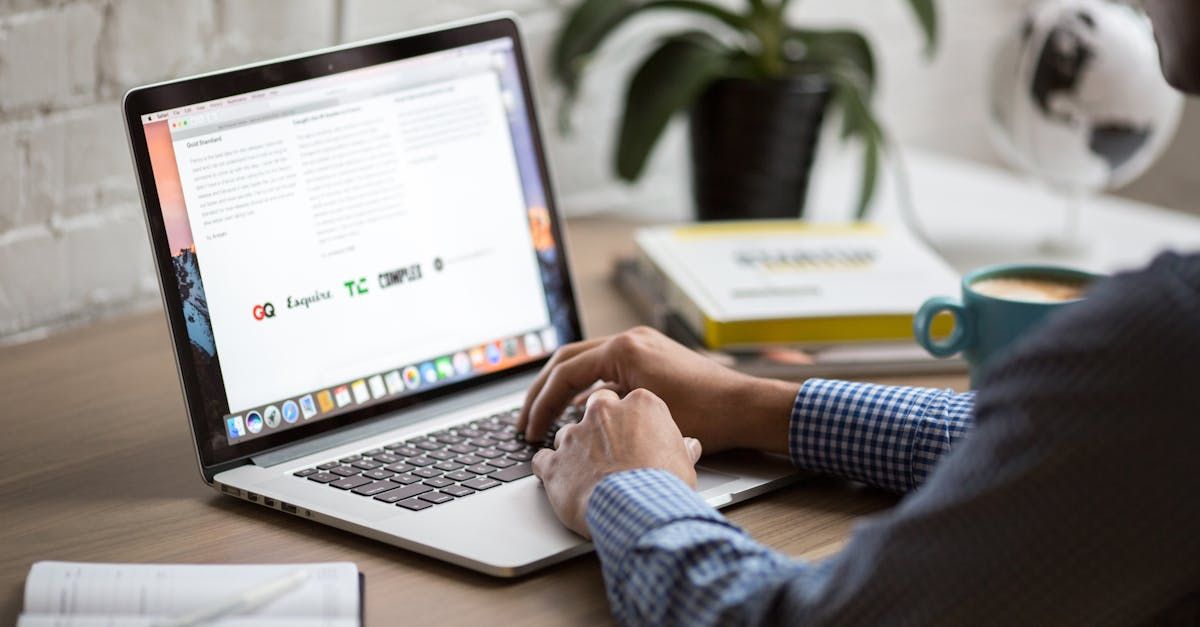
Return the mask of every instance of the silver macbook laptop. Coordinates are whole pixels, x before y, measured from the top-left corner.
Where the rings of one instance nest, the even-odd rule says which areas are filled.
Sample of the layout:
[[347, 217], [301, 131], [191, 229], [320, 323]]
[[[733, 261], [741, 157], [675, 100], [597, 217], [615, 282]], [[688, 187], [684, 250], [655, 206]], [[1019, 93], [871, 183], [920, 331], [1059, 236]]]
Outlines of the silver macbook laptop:
[[[512, 424], [527, 385], [557, 347], [582, 336], [517, 25], [503, 16], [345, 46], [131, 90], [125, 97], [124, 112], [199, 467], [206, 483], [225, 494], [490, 574], [515, 576], [589, 550], [589, 545], [557, 523], [528, 462], [536, 447], [521, 440]], [[783, 484], [794, 476], [786, 461], [763, 456], [705, 459], [700, 474], [701, 495], [719, 507]]]

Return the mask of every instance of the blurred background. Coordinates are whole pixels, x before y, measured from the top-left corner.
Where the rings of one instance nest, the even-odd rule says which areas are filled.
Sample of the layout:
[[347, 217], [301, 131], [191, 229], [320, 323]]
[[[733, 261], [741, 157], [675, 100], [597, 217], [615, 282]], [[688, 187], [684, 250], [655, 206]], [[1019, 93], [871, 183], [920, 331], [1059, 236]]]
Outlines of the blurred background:
[[[568, 216], [615, 212], [649, 220], [686, 220], [692, 216], [684, 119], [676, 120], [637, 185], [620, 184], [612, 173], [612, 148], [629, 71], [653, 45], [663, 28], [685, 24], [687, 18], [656, 16], [632, 22], [605, 45], [583, 84], [570, 136], [561, 135], [554, 124], [562, 96], [549, 78], [548, 52], [569, 2], [563, 0], [0, 0], [0, 342], [23, 341], [65, 325], [128, 310], [156, 306], [158, 295], [120, 112], [120, 96], [132, 86], [501, 10], [515, 10], [522, 18], [550, 160], [562, 209]], [[862, 29], [875, 46], [881, 79], [875, 106], [899, 144], [1004, 167], [988, 136], [988, 85], [994, 50], [1028, 4], [1026, 0], [947, 0], [939, 3], [941, 30], [938, 53], [930, 62], [921, 53], [924, 44], [904, 3], [873, 0], [802, 0], [790, 7], [795, 22], [821, 26], [847, 25]], [[1200, 212], [1200, 104], [1188, 101], [1176, 137], [1162, 158], [1143, 176], [1115, 193], [1184, 212]], [[846, 148], [824, 140], [820, 159], [837, 159]], [[843, 184], [854, 187], [852, 171]]]

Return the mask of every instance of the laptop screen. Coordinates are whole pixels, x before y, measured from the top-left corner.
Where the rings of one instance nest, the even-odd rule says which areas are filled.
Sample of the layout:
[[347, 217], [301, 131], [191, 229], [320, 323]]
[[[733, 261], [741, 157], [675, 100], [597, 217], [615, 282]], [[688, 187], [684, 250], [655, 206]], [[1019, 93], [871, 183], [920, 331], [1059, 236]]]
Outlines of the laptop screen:
[[235, 457], [276, 434], [304, 435], [312, 424], [360, 416], [439, 390], [542, 359], [579, 333], [556, 244], [529, 103], [513, 38], [500, 38], [140, 115], [173, 273], [179, 296], [205, 420], [197, 439], [218, 459]]

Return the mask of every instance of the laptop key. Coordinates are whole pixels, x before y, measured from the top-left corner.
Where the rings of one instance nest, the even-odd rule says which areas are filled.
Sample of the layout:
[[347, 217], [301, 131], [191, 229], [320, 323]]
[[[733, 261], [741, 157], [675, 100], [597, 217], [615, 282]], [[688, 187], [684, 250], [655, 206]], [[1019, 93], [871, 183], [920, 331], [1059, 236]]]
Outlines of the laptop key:
[[415, 444], [415, 447], [427, 451], [438, 450], [444, 447], [444, 445], [436, 441], [426, 440], [427, 441], [422, 441]]
[[330, 462], [324, 463], [317, 466], [318, 470], [330, 470], [340, 466], [340, 462], [336, 461], [332, 461]]
[[414, 511], [418, 511], [432, 506], [434, 505], [416, 498], [412, 498], [405, 501], [398, 502], [397, 505]]
[[362, 470], [373, 470], [381, 467], [384, 465], [378, 462], [364, 459], [353, 462], [351, 465]]
[[505, 482], [509, 482], [529, 476], [533, 474], [531, 463], [521, 463], [511, 467], [498, 471], [489, 475], [488, 478]]
[[380, 496], [387, 496], [390, 502], [395, 502], [410, 498], [434, 490], [430, 487], [422, 484], [414, 484], [401, 487], [397, 487], [390, 491], [384, 493]]
[[454, 482], [443, 477], [434, 477], [421, 482], [425, 485], [437, 488], [442, 488], [454, 484]]
[[373, 480], [362, 476], [355, 476], [353, 477], [346, 477], [328, 484], [333, 487], [343, 490], [350, 490], [373, 482]]
[[479, 475], [484, 475], [496, 471], [497, 469], [487, 464], [480, 463], [469, 467], [466, 470]]
[[476, 438], [484, 436], [484, 432], [470, 427], [464, 427], [466, 428], [457, 429], [456, 431], [459, 436], [467, 438]]
[[339, 480], [338, 476], [328, 472], [319, 472], [306, 477], [310, 480], [320, 483], [328, 483]]
[[526, 445], [522, 442], [508, 441], [496, 445], [495, 448], [509, 453], [519, 451], [524, 449]]
[[415, 467], [404, 463], [396, 463], [384, 467], [384, 470], [397, 473], [403, 473], [411, 471]]
[[448, 479], [455, 481], [466, 481], [475, 478], [475, 474], [462, 470], [458, 470], [444, 475]]
[[528, 461], [532, 459], [533, 455], [533, 450], [523, 450], [508, 454], [506, 457], [509, 459], [516, 461]]
[[358, 487], [352, 490], [354, 493], [366, 496], [374, 496], [389, 490], [395, 489], [398, 485], [389, 481], [376, 481], [376, 482]]
[[484, 461], [484, 458], [469, 454], [458, 457], [454, 459], [455, 462], [460, 463], [464, 465], [471, 465], [479, 463]]
[[394, 473], [390, 471], [382, 469], [376, 469], [364, 473], [362, 475], [372, 479], [381, 480], [390, 478]]
[[423, 452], [405, 443], [403, 446], [393, 449], [393, 454], [405, 457], [415, 457], [421, 455]]
[[476, 491], [469, 488], [457, 485], [453, 485], [442, 488], [442, 492], [449, 494], [455, 497], [462, 497], [473, 493]]
[[376, 448], [366, 451], [361, 454], [366, 457], [373, 457], [376, 455], [384, 453], [382, 448]]
[[425, 478], [430, 478], [442, 475], [441, 471], [434, 469], [430, 467], [425, 467], [412, 471], [412, 475]]
[[468, 454], [473, 452], [477, 447], [470, 444], [463, 443], [459, 443], [451, 446], [446, 449], [449, 451], [459, 454]]
[[452, 496], [438, 492], [431, 492], [429, 493], [423, 494], [418, 497], [419, 498], [434, 504], [439, 504], [453, 500]]
[[443, 461], [451, 459], [454, 457], [454, 453], [446, 450], [430, 451], [426, 456], [432, 459]]
[[444, 471], [452, 471], [457, 470], [464, 467], [461, 464], [449, 461], [443, 461], [434, 465], [433, 468]]
[[517, 462], [504, 458], [497, 458], [497, 459], [488, 460], [487, 464], [501, 469], [510, 467], [518, 463]]
[[306, 468], [295, 472], [293, 476], [302, 477], [306, 477], [315, 474], [319, 472], [316, 468]]
[[381, 453], [372, 456], [372, 459], [383, 464], [392, 464], [401, 461], [402, 457], [388, 453]]
[[422, 478], [409, 474], [402, 474], [390, 478], [390, 481], [400, 484], [410, 484], [420, 482]]
[[362, 457], [359, 455], [351, 455], [340, 459], [339, 461], [344, 464], [348, 464], [359, 460]]
[[339, 467], [331, 469], [330, 472], [341, 477], [348, 477], [357, 475], [361, 472], [358, 469], [346, 466], [339, 466]]
[[434, 464], [435, 461], [426, 457], [417, 457], [406, 460], [408, 464], [413, 466], [420, 467], [430, 466]]
[[461, 443], [464, 439], [463, 437], [454, 435], [446, 434], [436, 435], [435, 439], [440, 442], [445, 444], [450, 445]]
[[479, 457], [487, 459], [492, 459], [504, 456], [504, 453], [491, 448], [477, 451], [474, 454]]
[[476, 490], [486, 490], [501, 484], [501, 482], [491, 479], [488, 477], [478, 477], [476, 478], [462, 483], [463, 486]]

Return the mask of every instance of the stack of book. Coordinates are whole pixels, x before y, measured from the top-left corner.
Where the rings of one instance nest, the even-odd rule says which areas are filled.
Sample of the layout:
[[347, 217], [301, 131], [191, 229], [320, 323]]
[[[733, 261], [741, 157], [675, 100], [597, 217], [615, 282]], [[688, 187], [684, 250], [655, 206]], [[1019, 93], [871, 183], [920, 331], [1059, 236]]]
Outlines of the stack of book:
[[[960, 372], [966, 368], [960, 359], [939, 360], [930, 356], [913, 341], [912, 319], [921, 302], [933, 295], [958, 293], [958, 275], [930, 249], [906, 231], [872, 224], [816, 225], [795, 221], [757, 221], [705, 223], [640, 229], [636, 235], [637, 257], [618, 261], [614, 273], [615, 284], [646, 321], [676, 339], [725, 364], [755, 375], [790, 378]], [[934, 334], [949, 334], [951, 321], [938, 319]]]

